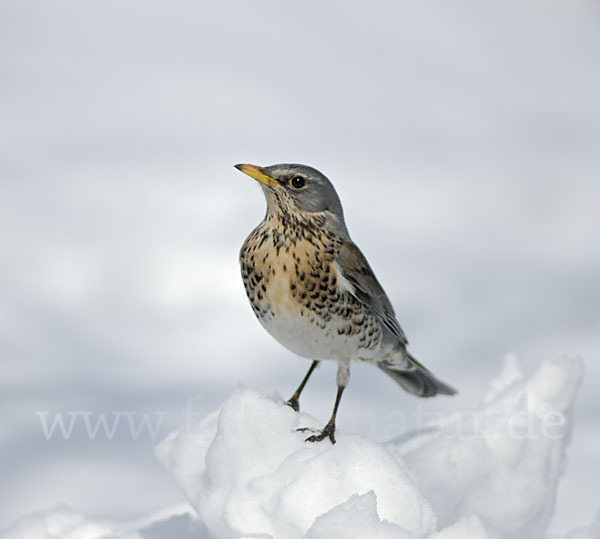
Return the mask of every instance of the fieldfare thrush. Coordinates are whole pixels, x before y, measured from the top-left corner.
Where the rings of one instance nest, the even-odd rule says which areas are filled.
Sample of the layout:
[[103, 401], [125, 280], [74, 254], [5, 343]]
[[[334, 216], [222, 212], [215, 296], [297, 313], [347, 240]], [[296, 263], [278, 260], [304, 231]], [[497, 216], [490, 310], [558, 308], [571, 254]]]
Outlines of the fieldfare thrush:
[[241, 164], [235, 167], [260, 183], [267, 200], [266, 217], [250, 234], [241, 248], [240, 263], [245, 289], [255, 314], [262, 325], [277, 341], [296, 354], [313, 360], [306, 375], [287, 404], [298, 412], [300, 394], [320, 360], [337, 360], [337, 393], [331, 418], [322, 431], [306, 439], [312, 442], [328, 438], [335, 444], [335, 419], [344, 388], [348, 385], [351, 359], [371, 362], [392, 378], [406, 391], [420, 397], [430, 397], [440, 394], [453, 395], [456, 390], [438, 379], [407, 352], [407, 340], [397, 320], [391, 303], [363, 254], [350, 238], [345, 222], [341, 202], [331, 182], [321, 173], [312, 167], [296, 164], [279, 164], [267, 167]]

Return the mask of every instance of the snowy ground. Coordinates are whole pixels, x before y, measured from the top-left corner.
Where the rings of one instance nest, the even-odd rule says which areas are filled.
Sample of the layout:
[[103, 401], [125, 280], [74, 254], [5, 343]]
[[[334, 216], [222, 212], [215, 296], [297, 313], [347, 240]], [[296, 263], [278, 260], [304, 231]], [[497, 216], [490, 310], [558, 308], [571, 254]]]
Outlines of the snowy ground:
[[[600, 249], [600, 181], [600, 35], [596, 1], [508, 0], [492, 4], [460, 0], [301, 3], [233, 0], [229, 2], [76, 0], [3, 0], [0, 11], [0, 311], [0, 529], [12, 528], [17, 518], [35, 513], [55, 526], [106, 525], [108, 530], [149, 528], [148, 538], [169, 526], [187, 527], [189, 507], [175, 481], [157, 462], [153, 448], [171, 431], [196, 422], [220, 406], [238, 383], [288, 397], [308, 366], [284, 350], [259, 327], [244, 296], [235, 257], [243, 240], [265, 211], [260, 189], [232, 167], [233, 163], [299, 161], [318, 167], [332, 179], [342, 199], [350, 231], [367, 256], [391, 298], [416, 357], [461, 392], [456, 398], [420, 401], [402, 393], [395, 384], [367, 365], [355, 365], [339, 419], [340, 432], [382, 444], [416, 430], [423, 420], [480, 409], [480, 403], [506, 352], [514, 351], [529, 374], [543, 358], [581, 357], [585, 374], [573, 411], [573, 429], [549, 531], [560, 536], [595, 519], [598, 485], [589, 478], [599, 469], [598, 390], [600, 386]], [[307, 389], [303, 408], [323, 424], [333, 401], [334, 366], [322, 365]], [[435, 507], [439, 529], [449, 525]], [[55, 518], [56, 503], [69, 508]], [[64, 419], [65, 436], [55, 422]]]
[[[239, 387], [220, 408], [199, 422], [170, 433], [157, 448], [158, 457], [182, 489], [191, 506], [167, 510], [141, 522], [117, 525], [90, 521], [64, 507], [25, 518], [6, 534], [7, 539], [68, 537], [72, 539], [205, 537], [232, 538], [240, 537], [329, 539], [336, 538], [458, 539], [531, 538], [544, 536], [553, 515], [559, 478], [564, 471], [565, 452], [572, 433], [572, 407], [583, 374], [581, 361], [543, 361], [532, 375], [525, 379], [514, 358], [508, 357], [501, 375], [492, 381], [480, 408], [435, 420], [399, 440], [381, 444], [355, 434], [338, 433], [338, 443], [306, 443], [306, 433], [297, 429], [319, 429], [319, 422], [306, 413], [294, 413], [279, 396], [266, 397], [256, 390]], [[597, 539], [600, 528], [600, 504], [596, 522], [574, 530], [565, 537]]]
[[491, 536], [532, 538], [542, 536], [552, 517], [558, 478], [562, 470], [563, 453], [571, 431], [571, 409], [582, 372], [579, 362], [544, 362], [528, 380], [524, 380], [513, 360], [508, 362], [501, 377], [493, 382], [480, 410], [448, 417], [399, 442], [379, 444], [358, 435], [340, 435], [337, 444], [307, 444], [298, 428], [319, 429], [319, 423], [310, 416], [294, 413], [279, 399], [266, 398], [251, 389], [238, 389], [217, 413], [209, 415], [203, 422], [169, 435], [158, 448], [158, 456], [175, 477], [208, 529], [217, 537], [259, 536], [285, 538], [306, 537], [423, 537], [450, 526], [460, 527], [462, 537], [487, 537], [486, 528]]

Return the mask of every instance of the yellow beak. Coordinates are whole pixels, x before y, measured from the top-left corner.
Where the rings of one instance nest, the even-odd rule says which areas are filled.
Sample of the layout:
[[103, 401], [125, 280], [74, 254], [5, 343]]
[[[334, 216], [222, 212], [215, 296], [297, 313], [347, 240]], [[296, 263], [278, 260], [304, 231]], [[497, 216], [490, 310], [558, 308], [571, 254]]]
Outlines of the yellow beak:
[[234, 167], [242, 172], [265, 185], [270, 186], [275, 185], [279, 185], [279, 182], [271, 177], [264, 173], [264, 171], [261, 167], [249, 164], [238, 164]]

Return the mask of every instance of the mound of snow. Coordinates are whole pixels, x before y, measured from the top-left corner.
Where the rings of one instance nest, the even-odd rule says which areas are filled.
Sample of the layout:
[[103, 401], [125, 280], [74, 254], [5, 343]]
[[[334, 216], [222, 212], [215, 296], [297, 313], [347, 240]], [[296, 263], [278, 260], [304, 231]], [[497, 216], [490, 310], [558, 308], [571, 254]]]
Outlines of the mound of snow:
[[395, 449], [415, 475], [422, 491], [433, 506], [440, 526], [446, 526], [464, 515], [476, 514], [488, 529], [505, 537], [540, 537], [546, 529], [552, 517], [558, 480], [563, 468], [564, 450], [570, 438], [572, 405], [582, 374], [582, 365], [575, 361], [543, 361], [530, 378], [524, 379], [513, 358], [507, 358], [503, 372], [492, 384], [481, 409], [471, 413], [449, 416], [435, 431], [396, 445]]
[[297, 428], [309, 426], [318, 427], [314, 419], [305, 414], [298, 414], [279, 400], [262, 396], [256, 391], [249, 389], [237, 389], [220, 410], [198, 425], [172, 433], [158, 447], [157, 452], [162, 462], [174, 475], [209, 530], [219, 537], [266, 534], [275, 537], [298, 537], [306, 533], [317, 517], [348, 501], [354, 495], [373, 491], [377, 499], [377, 515], [420, 537], [434, 528], [435, 519], [429, 504], [421, 494], [404, 463], [383, 446], [359, 436], [340, 436], [336, 445], [325, 443], [305, 443], [306, 433], [298, 432]]
[[507, 359], [503, 374], [492, 383], [482, 406], [476, 411], [448, 416], [429, 425], [425, 432], [386, 444], [376, 443], [360, 436], [337, 432], [337, 445], [305, 443], [306, 433], [297, 432], [298, 427], [320, 427], [311, 416], [295, 413], [278, 398], [266, 397], [251, 389], [238, 388], [222, 406], [198, 424], [171, 433], [156, 449], [160, 460], [172, 474], [210, 532], [217, 537], [330, 538], [334, 537], [463, 539], [492, 537], [529, 538], [542, 536], [551, 518], [564, 452], [571, 430], [571, 408], [582, 373], [580, 361], [544, 361], [528, 379], [523, 376], [514, 359]]
[[99, 539], [107, 536], [111, 531], [111, 527], [106, 523], [92, 522], [79, 513], [65, 506], [58, 506], [47, 511], [37, 512], [18, 520], [10, 530], [0, 534], [3, 539]]
[[[157, 448], [158, 457], [180, 485], [199, 518], [192, 517], [189, 506], [170, 508], [137, 522], [113, 523], [89, 519], [64, 506], [22, 518], [0, 536], [9, 539], [152, 539], [234, 537], [330, 539], [351, 537], [355, 539], [431, 539], [552, 538], [544, 534], [552, 515], [558, 480], [564, 464], [564, 452], [571, 432], [571, 409], [583, 369], [578, 361], [545, 361], [528, 378], [523, 375], [514, 359], [508, 358], [502, 374], [492, 382], [481, 406], [475, 411], [451, 414], [402, 439], [380, 444], [357, 435], [337, 433], [338, 444], [303, 442], [307, 434], [296, 431], [298, 427], [320, 427], [309, 415], [295, 413], [278, 398], [266, 397], [251, 389], [238, 388], [221, 407], [197, 424], [171, 433]], [[600, 512], [588, 526], [573, 529], [565, 539], [595, 539], [600, 537]]]
[[209, 537], [204, 527], [191, 513], [191, 510], [187, 504], [182, 507], [167, 508], [149, 517], [132, 522], [113, 523], [106, 521], [98, 522], [86, 517], [74, 509], [61, 505], [45, 511], [36, 512], [21, 518], [8, 530], [0, 532], [0, 538], [5, 539], [174, 539], [208, 539]]

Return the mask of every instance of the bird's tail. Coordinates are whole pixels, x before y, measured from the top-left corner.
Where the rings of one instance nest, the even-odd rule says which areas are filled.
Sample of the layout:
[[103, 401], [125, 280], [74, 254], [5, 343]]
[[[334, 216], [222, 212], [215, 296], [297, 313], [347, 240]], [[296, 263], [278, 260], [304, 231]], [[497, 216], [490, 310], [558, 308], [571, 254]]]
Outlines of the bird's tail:
[[438, 394], [453, 395], [458, 391], [451, 386], [439, 380], [427, 369], [405, 351], [403, 351], [402, 365], [397, 365], [393, 362], [387, 361], [377, 362], [378, 367], [392, 378], [404, 389], [410, 393], [423, 398], [432, 397]]

